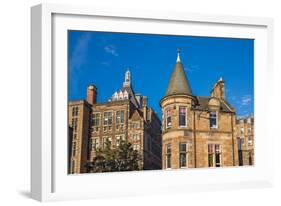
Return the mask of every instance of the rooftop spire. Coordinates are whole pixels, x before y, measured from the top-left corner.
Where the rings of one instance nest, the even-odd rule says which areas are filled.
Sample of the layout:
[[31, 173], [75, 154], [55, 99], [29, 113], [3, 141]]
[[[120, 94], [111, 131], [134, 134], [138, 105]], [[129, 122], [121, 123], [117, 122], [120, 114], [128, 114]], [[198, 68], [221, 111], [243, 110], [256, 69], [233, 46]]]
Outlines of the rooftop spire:
[[176, 62], [180, 62], [180, 49], [178, 47], [177, 52], [177, 58]]
[[125, 79], [123, 85], [124, 86], [130, 86], [131, 84], [131, 74], [129, 70], [130, 69], [128, 69], [125, 74]]
[[179, 53], [180, 55], [180, 51], [178, 48], [178, 55], [177, 60], [172, 73], [166, 93], [166, 96], [179, 94], [183, 94], [192, 95], [191, 87], [190, 86], [185, 73], [184, 70], [182, 63], [181, 64]]

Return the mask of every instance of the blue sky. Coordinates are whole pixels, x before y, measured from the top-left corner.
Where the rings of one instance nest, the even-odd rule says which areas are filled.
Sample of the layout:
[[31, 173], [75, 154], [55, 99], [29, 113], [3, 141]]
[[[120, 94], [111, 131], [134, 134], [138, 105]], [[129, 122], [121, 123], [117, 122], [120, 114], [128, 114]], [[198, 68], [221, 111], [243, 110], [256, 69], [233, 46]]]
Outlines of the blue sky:
[[226, 99], [236, 110], [238, 116], [245, 116], [253, 114], [254, 110], [254, 56], [254, 40], [245, 39], [223, 38], [194, 37], [190, 36], [176, 36], [154, 35], [99, 32], [69, 31], [68, 36], [68, 61], [69, 71], [68, 76], [68, 96], [69, 100], [77, 100], [86, 98], [86, 91], [87, 85], [92, 84], [96, 85], [98, 89], [98, 102], [106, 102], [112, 95], [116, 91], [120, 89], [124, 80], [124, 74], [127, 69], [131, 71], [133, 90], [137, 93], [147, 96], [149, 105], [156, 111], [159, 117], [161, 117], [159, 102], [161, 98], [165, 95], [171, 73], [175, 64], [177, 55], [177, 48], [181, 49], [181, 59], [194, 96], [209, 96], [212, 88], [216, 81], [221, 77], [225, 80]]

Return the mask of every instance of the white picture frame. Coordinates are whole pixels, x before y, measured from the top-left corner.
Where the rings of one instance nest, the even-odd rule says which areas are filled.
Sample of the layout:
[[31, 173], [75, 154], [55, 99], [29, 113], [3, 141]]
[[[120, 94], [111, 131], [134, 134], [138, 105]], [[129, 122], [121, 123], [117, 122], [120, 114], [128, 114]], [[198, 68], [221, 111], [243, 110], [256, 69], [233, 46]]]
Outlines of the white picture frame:
[[[269, 120], [272, 110], [267, 110], [272, 104], [271, 98], [273, 71], [273, 20], [268, 18], [246, 17], [181, 13], [165, 13], [146, 11], [132, 11], [108, 8], [96, 8], [90, 7], [50, 4], [42, 4], [31, 8], [31, 65], [32, 77], [31, 92], [32, 96], [31, 103], [32, 112], [31, 119], [32, 126], [31, 133], [31, 197], [37, 200], [44, 201], [106, 197], [145, 194], [170, 193], [196, 191], [204, 191], [234, 189], [254, 187], [269, 187], [273, 185], [273, 145], [274, 137], [270, 129]], [[255, 38], [255, 130], [256, 134], [255, 155], [256, 162], [254, 167], [211, 169], [196, 169], [160, 171], [131, 172], [108, 174], [92, 174], [69, 176], [65, 170], [67, 166], [66, 155], [67, 145], [64, 146], [66, 138], [57, 138], [59, 134], [65, 136], [67, 131], [61, 127], [66, 121], [67, 81], [67, 71], [65, 31], [69, 29], [113, 31], [127, 32], [207, 36], [248, 38]], [[267, 92], [267, 100], [261, 97]]]

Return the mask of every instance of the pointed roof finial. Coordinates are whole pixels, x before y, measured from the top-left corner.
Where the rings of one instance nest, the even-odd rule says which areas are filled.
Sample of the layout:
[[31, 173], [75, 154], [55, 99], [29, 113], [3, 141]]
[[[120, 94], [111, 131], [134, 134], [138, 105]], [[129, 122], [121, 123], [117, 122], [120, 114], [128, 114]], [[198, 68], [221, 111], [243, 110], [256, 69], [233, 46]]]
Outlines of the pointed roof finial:
[[175, 62], [180, 62], [180, 49], [178, 47], [177, 52], [177, 61]]
[[130, 86], [131, 84], [131, 74], [129, 69], [127, 69], [127, 71], [125, 73], [125, 77], [124, 81], [123, 86]]

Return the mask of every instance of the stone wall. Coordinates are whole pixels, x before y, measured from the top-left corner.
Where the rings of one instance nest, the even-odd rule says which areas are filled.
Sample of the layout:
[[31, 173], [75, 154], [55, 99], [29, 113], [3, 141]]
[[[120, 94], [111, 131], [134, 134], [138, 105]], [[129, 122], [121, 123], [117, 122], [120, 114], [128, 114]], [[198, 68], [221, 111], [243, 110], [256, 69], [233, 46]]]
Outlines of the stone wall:
[[[175, 96], [164, 99], [161, 103], [163, 115], [162, 148], [162, 162], [163, 168], [167, 167], [166, 163], [167, 145], [171, 144], [171, 168], [174, 169], [180, 168], [180, 154], [179, 147], [180, 143], [187, 143], [187, 167], [193, 168], [196, 167], [208, 167], [208, 144], [219, 144], [221, 149], [221, 165], [222, 167], [238, 165], [238, 159], [237, 144], [234, 137], [235, 121], [235, 113], [223, 112], [218, 111], [218, 128], [210, 128], [209, 111], [201, 111], [195, 110], [192, 106], [194, 101], [192, 97], [186, 96]], [[179, 126], [179, 106], [186, 106], [187, 124], [185, 127]], [[167, 129], [166, 114], [167, 109], [170, 109], [172, 114], [171, 121], [173, 123]]]

